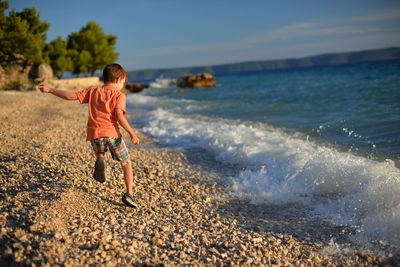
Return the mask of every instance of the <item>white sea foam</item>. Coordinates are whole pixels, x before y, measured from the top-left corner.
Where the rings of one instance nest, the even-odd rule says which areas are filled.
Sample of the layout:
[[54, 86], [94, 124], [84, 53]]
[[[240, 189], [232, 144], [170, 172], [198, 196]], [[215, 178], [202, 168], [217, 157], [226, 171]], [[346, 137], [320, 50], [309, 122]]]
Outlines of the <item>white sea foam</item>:
[[[234, 164], [243, 169], [233, 179], [232, 191], [251, 199], [253, 203], [305, 202], [315, 206], [316, 212], [338, 222], [357, 226], [360, 232], [352, 238], [363, 242], [383, 239], [393, 244], [400, 245], [400, 171], [391, 161], [379, 162], [311, 142], [306, 139], [260, 123], [248, 123], [176, 113], [185, 110], [180, 103], [172, 109], [164, 108], [156, 108], [160, 103], [156, 97], [140, 96], [130, 100], [131, 104], [149, 110], [143, 118], [143, 130], [164, 144], [178, 146], [185, 148], [203, 148], [215, 154], [216, 159], [222, 163]], [[193, 102], [185, 105], [195, 105]]]
[[143, 95], [134, 95], [127, 98], [127, 104], [130, 105], [141, 108], [141, 109], [150, 110], [154, 109], [160, 105], [169, 110], [177, 112], [191, 112], [200, 110], [206, 107], [197, 105], [196, 106], [196, 101], [189, 100], [183, 99], [179, 100], [173, 99], [163, 99], [155, 97]]

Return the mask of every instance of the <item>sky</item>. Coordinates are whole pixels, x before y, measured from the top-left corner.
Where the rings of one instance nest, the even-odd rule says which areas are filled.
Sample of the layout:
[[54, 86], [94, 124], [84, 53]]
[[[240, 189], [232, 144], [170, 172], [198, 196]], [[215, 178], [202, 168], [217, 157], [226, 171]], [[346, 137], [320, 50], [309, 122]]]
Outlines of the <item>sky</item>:
[[44, 0], [10, 0], [10, 9], [14, 8], [18, 11], [28, 7], [35, 7], [39, 12], [41, 19], [48, 21], [51, 25], [47, 35], [47, 43], [59, 36], [67, 38], [70, 33], [78, 31], [90, 21], [94, 21], [101, 25], [106, 33], [116, 35], [118, 39], [116, 49], [119, 54], [118, 62], [128, 70], [136, 70], [154, 68], [165, 68], [210, 65], [259, 60], [296, 58], [326, 53], [364, 50], [396, 46], [400, 46], [400, 0], [337, 0], [333, 1], [309, 0], [296, 1], [282, 0], [278, 1], [256, 0], [204, 0], [200, 1], [182, 0], [99, 0], [95, 1], [85, 0], [76, 1]]

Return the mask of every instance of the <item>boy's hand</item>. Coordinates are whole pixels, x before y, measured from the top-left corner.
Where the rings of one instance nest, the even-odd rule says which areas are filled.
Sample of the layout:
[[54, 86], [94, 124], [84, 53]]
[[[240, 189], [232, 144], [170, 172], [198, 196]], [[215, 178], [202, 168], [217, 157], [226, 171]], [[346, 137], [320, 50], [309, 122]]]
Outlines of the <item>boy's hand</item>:
[[137, 134], [133, 133], [134, 134], [130, 134], [130, 138], [132, 143], [134, 144], [138, 144], [140, 143], [139, 136], [138, 138]]
[[43, 83], [41, 83], [38, 88], [39, 88], [39, 90], [43, 93], [49, 93], [51, 89], [47, 84]]

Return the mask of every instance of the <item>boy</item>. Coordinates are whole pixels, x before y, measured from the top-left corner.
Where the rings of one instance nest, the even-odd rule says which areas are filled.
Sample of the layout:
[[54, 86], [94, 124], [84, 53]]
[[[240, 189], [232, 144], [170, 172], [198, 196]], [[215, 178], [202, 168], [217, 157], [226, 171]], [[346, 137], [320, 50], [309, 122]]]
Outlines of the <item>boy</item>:
[[120, 133], [118, 124], [120, 125], [129, 133], [132, 144], [139, 144], [139, 138], [125, 117], [126, 109], [126, 97], [121, 91], [127, 79], [127, 73], [120, 65], [115, 63], [104, 66], [103, 75], [104, 86], [91, 88], [77, 92], [73, 92], [56, 89], [44, 84], [39, 85], [40, 91], [44, 93], [50, 93], [63, 99], [68, 100], [77, 100], [82, 104], [88, 104], [88, 112], [89, 114], [87, 126], [87, 136], [86, 140], [90, 141], [96, 155], [95, 167], [93, 177], [99, 182], [104, 183], [106, 178], [105, 172], [106, 168], [106, 163], [104, 158], [105, 152], [110, 151], [114, 160], [119, 161], [123, 170], [125, 183], [127, 192], [121, 197], [124, 204], [130, 207], [138, 207], [132, 196], [133, 176], [131, 164], [128, 151]]

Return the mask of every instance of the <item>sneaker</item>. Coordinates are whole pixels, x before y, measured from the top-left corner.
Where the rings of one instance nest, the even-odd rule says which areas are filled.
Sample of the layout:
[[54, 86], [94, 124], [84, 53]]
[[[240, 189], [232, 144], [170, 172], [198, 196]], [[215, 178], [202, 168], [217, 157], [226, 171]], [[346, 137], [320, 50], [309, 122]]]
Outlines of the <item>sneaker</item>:
[[137, 208], [138, 206], [138, 205], [130, 194], [126, 193], [122, 196], [122, 201], [125, 205], [130, 207]]
[[93, 178], [97, 181], [103, 183], [105, 182], [106, 178], [106, 163], [104, 158], [100, 157], [96, 159], [94, 172], [93, 174]]

